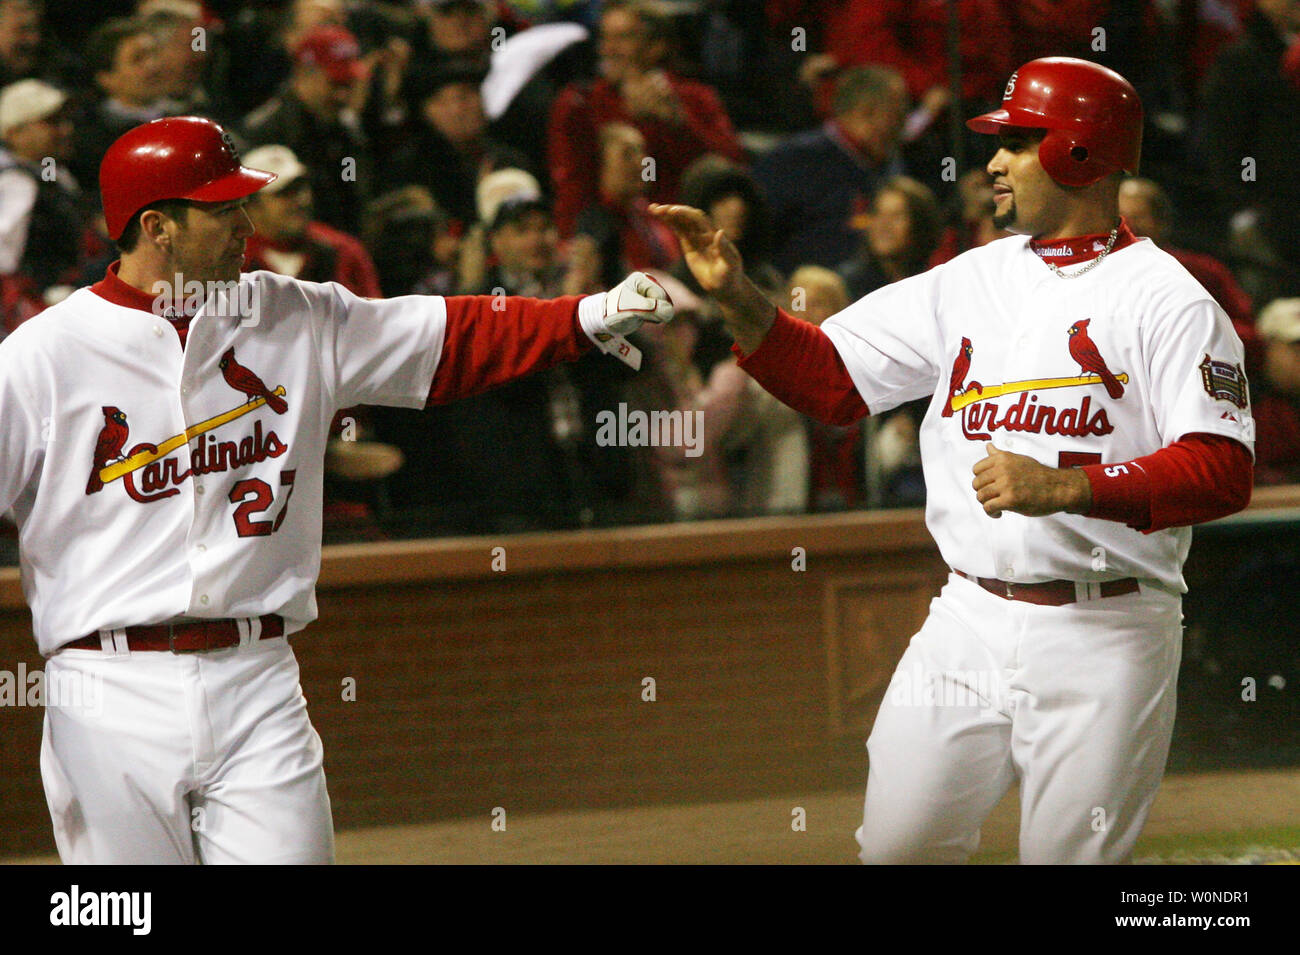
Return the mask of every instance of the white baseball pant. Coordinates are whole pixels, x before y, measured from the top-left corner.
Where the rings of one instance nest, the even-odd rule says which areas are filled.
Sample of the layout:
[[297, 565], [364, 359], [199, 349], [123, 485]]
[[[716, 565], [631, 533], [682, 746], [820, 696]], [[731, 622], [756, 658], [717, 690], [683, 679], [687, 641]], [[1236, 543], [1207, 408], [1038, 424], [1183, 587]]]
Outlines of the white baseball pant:
[[1004, 599], [953, 573], [903, 655], [868, 740], [869, 770], [863, 826], [856, 832], [864, 863], [961, 863], [977, 850], [982, 822], [1018, 778], [1021, 804], [1019, 845], [1022, 864], [1128, 862], [1162, 778], [1174, 722], [1177, 674], [1181, 655], [1181, 597], [1143, 582], [1139, 592], [1051, 607]]
[[64, 701], [46, 708], [41, 758], [42, 775], [59, 854], [64, 863], [123, 864], [195, 863], [292, 864], [333, 862], [333, 827], [323, 770], [322, 745], [308, 718], [297, 662], [285, 637], [202, 653], [63, 650], [46, 661], [46, 684], [57, 683]]

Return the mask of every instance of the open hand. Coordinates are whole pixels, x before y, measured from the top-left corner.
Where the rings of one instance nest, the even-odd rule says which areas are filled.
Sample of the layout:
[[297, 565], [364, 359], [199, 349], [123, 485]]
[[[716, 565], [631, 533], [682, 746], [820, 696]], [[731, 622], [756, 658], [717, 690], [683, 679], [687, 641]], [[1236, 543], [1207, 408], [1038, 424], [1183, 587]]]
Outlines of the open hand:
[[704, 212], [691, 206], [651, 204], [648, 210], [673, 230], [681, 244], [686, 263], [704, 291], [724, 302], [738, 292], [743, 276], [743, 263], [739, 252], [724, 232], [716, 227]]

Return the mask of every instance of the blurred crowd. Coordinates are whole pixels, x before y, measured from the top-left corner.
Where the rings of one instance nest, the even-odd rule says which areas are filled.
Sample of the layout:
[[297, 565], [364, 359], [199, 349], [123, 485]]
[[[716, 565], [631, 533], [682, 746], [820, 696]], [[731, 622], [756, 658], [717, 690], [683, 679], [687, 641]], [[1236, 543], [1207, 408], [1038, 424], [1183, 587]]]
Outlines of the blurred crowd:
[[[739, 370], [712, 304], [700, 296], [672, 235], [648, 213], [649, 202], [681, 201], [704, 209], [741, 249], [752, 277], [793, 314], [817, 324], [862, 296], [995, 239], [988, 140], [966, 132], [962, 119], [995, 105], [1014, 67], [1040, 55], [1078, 55], [1118, 69], [1136, 85], [1147, 108], [1142, 177], [1125, 182], [1121, 208], [1131, 227], [1177, 257], [1226, 309], [1244, 340], [1258, 430], [1258, 484], [1300, 480], [1300, 0], [284, 0], [98, 0], [93, 5], [0, 1], [0, 337], [79, 286], [97, 281], [116, 254], [98, 212], [98, 163], [112, 140], [134, 125], [167, 115], [205, 114], [232, 131], [246, 164], [279, 174], [247, 207], [256, 227], [245, 267], [342, 284], [360, 295], [449, 294], [560, 296], [601, 291], [635, 268], [658, 274], [678, 304], [678, 321], [638, 335], [647, 360], [638, 374], [599, 354], [469, 400], [417, 412], [365, 407], [339, 414], [329, 462], [327, 540], [508, 531], [923, 504], [916, 434], [925, 405], [907, 405], [848, 428], [822, 426], [777, 403]], [[702, 412], [699, 445], [601, 438], [600, 412], [658, 412], [666, 427]]]

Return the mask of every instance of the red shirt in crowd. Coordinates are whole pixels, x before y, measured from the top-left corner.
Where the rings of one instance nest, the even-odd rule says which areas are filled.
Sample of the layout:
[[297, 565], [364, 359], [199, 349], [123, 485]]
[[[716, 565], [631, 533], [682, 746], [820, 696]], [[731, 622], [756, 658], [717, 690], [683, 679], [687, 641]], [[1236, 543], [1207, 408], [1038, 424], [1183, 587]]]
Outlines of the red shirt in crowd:
[[[947, 45], [949, 0], [848, 0], [833, 14], [826, 30], [827, 51], [842, 67], [873, 64], [891, 66], [903, 76], [914, 100], [919, 100], [930, 88], [949, 85]], [[962, 36], [960, 46], [963, 74], [963, 97], [970, 99], [999, 100], [1010, 73], [1019, 65], [1007, 41], [1011, 34], [1011, 25], [1001, 0], [957, 0]]]
[[[383, 297], [376, 267], [362, 243], [352, 236], [320, 222], [308, 223], [305, 242], [300, 246], [287, 246], [272, 242], [264, 235], [255, 232], [247, 241], [245, 271], [266, 270], [309, 281], [324, 282], [335, 281], [357, 295], [372, 298]], [[275, 254], [282, 256], [302, 255], [302, 263], [296, 270], [288, 271], [284, 268], [285, 260]]]
[[648, 197], [654, 202], [676, 202], [681, 175], [692, 162], [706, 153], [717, 153], [740, 164], [745, 159], [731, 121], [715, 92], [707, 85], [669, 74], [669, 82], [681, 105], [685, 120], [679, 124], [655, 117], [633, 117], [628, 111], [617, 87], [601, 77], [588, 84], [571, 84], [558, 95], [552, 108], [548, 133], [548, 155], [555, 195], [554, 216], [562, 237], [573, 236], [577, 217], [584, 208], [598, 201], [599, 131], [607, 123], [620, 122], [635, 126], [646, 139], [646, 155], [655, 159], [655, 174]]
[[1300, 408], [1295, 400], [1281, 394], [1267, 393], [1257, 397], [1252, 404], [1252, 411], [1256, 425], [1256, 449], [1255, 482], [1259, 486], [1295, 483], [1300, 482]]

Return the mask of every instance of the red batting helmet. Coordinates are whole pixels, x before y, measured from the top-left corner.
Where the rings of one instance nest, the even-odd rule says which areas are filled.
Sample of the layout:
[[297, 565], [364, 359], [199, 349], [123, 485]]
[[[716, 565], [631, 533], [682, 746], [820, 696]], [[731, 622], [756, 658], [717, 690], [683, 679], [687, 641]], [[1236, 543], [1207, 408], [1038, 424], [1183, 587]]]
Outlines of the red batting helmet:
[[100, 165], [100, 188], [108, 235], [114, 240], [118, 240], [134, 214], [150, 204], [167, 199], [185, 199], [204, 202], [222, 202], [249, 195], [277, 178], [274, 174], [242, 167], [228, 134], [216, 123], [201, 117], [185, 116], [159, 119], [131, 129], [116, 140], [107, 151]]
[[1141, 149], [1143, 113], [1140, 101], [1132, 85], [1118, 73], [1092, 62], [1068, 57], [1050, 57], [1030, 61], [1012, 75], [1005, 89], [1001, 108], [966, 121], [969, 128], [978, 133], [997, 134], [1006, 126], [1047, 129], [1038, 153], [1042, 166], [1055, 181], [1066, 186], [1087, 186], [1118, 170], [1137, 174]]

